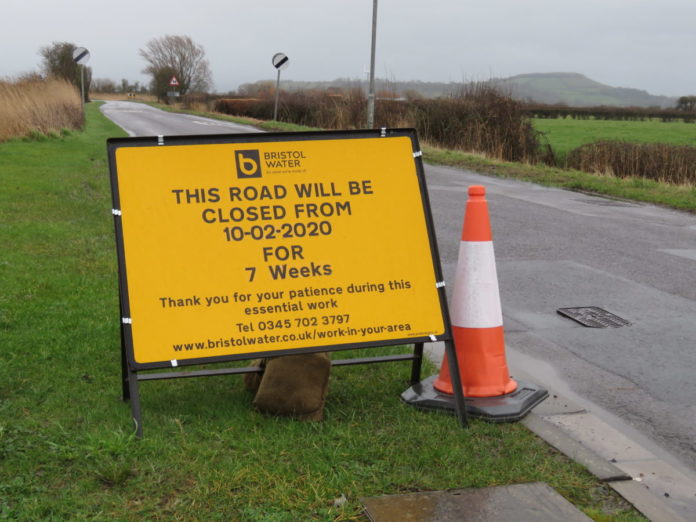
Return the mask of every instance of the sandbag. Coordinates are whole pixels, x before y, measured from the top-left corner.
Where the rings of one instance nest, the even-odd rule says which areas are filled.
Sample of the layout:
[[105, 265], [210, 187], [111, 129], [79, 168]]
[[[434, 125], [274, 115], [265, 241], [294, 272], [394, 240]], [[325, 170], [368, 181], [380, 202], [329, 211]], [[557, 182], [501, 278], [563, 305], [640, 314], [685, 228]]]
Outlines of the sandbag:
[[[244, 373], [244, 382], [245, 388], [249, 391], [253, 393], [257, 392], [260, 385], [263, 373], [254, 372], [252, 373]], [[251, 362], [249, 366], [254, 367], [258, 367], [265, 368], [265, 366], [267, 359], [256, 359]]]
[[[323, 410], [327, 394], [331, 363], [328, 353], [313, 353], [278, 357], [266, 359], [263, 365], [265, 369], [260, 379], [253, 403], [254, 407], [260, 412], [273, 415], [289, 416], [302, 420], [319, 421], [323, 419]], [[249, 385], [255, 385], [254, 378], [249, 378]]]

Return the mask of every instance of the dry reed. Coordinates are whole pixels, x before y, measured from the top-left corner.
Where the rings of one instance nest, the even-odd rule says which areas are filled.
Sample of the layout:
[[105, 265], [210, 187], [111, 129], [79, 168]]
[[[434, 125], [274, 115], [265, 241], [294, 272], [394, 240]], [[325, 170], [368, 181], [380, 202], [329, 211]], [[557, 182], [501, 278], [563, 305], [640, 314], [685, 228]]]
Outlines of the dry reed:
[[682, 185], [696, 185], [696, 147], [671, 145], [658, 143], [641, 144], [618, 141], [601, 141], [584, 145], [570, 152], [567, 159], [568, 167], [590, 172], [610, 173], [618, 177], [638, 177], [663, 182]]
[[80, 101], [80, 94], [72, 84], [62, 80], [51, 79], [49, 80], [29, 80], [12, 82], [6, 81], [0, 81], [0, 141], [5, 141], [10, 139], [28, 136], [34, 133], [48, 134], [54, 132], [59, 132], [63, 129], [77, 129], [82, 126], [83, 118]]

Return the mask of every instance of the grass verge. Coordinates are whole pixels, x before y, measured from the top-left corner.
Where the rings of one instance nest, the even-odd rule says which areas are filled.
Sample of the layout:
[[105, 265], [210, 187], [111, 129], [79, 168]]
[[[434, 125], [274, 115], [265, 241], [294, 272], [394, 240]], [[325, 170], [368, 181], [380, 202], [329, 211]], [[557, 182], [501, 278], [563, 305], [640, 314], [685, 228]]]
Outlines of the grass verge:
[[[105, 138], [125, 134], [101, 116], [95, 103], [87, 106], [86, 131], [40, 141], [13, 141], [0, 144], [0, 241], [13, 247], [0, 250], [0, 489], [0, 518], [23, 520], [99, 519], [136, 520], [148, 519], [281, 521], [310, 520], [364, 520], [359, 497], [427, 490], [490, 486], [544, 480], [596, 520], [639, 520], [623, 501], [589, 473], [542, 442], [520, 424], [493, 425], [475, 421], [469, 430], [460, 429], [452, 417], [420, 412], [400, 403], [397, 396], [405, 387], [410, 371], [407, 363], [337, 368], [332, 375], [325, 422], [308, 424], [254, 413], [240, 376], [141, 383], [145, 439], [132, 437], [129, 406], [120, 400], [120, 363], [116, 266]], [[348, 502], [333, 505], [344, 494]]]
[[472, 170], [480, 173], [532, 182], [538, 184], [603, 195], [615, 198], [637, 200], [692, 212], [696, 212], [696, 186], [669, 184], [635, 177], [621, 178], [609, 175], [596, 174], [568, 169], [493, 160], [477, 155], [431, 147], [423, 147], [425, 161], [434, 164], [452, 166]]

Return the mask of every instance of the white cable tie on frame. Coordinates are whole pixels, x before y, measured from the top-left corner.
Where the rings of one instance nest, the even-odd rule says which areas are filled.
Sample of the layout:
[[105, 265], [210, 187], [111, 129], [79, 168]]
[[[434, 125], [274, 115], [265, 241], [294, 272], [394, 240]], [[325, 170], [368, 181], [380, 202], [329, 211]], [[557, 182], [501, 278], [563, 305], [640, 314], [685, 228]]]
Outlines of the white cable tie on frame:
[[122, 214], [121, 210], [117, 209], [112, 209], [112, 214], [115, 216], [121, 216]]
[[436, 282], [436, 288], [442, 288], [446, 286], [446, 285], [445, 281], [438, 281], [440, 282]]
[[386, 137], [387, 129], [386, 127], [381, 127], [380, 132], [380, 136], [382, 137]]
[[432, 342], [436, 342], [437, 341], [437, 337], [434, 335], [430, 335], [429, 337]]
[[413, 155], [414, 158], [422, 157], [423, 156], [423, 152], [419, 150], [419, 151], [414, 152]]
[[157, 138], [157, 144], [160, 145], [164, 145], [164, 136], [162, 135], [158, 135]]
[[127, 317], [123, 317], [122, 320], [122, 324], [132, 324], [132, 318]]
[[171, 366], [173, 367], [177, 367], [178, 365], [178, 363], [176, 359], [169, 361], [171, 362]]

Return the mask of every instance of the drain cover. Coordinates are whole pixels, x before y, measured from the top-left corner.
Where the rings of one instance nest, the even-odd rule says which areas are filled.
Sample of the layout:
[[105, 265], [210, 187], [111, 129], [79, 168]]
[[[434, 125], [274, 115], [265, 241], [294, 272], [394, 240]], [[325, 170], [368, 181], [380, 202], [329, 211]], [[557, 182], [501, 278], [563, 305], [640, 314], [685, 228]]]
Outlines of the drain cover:
[[590, 306], [590, 307], [561, 308], [557, 310], [559, 314], [569, 318], [587, 327], [598, 328], [605, 328], [607, 327], [616, 328], [630, 325], [630, 322], [599, 307]]

